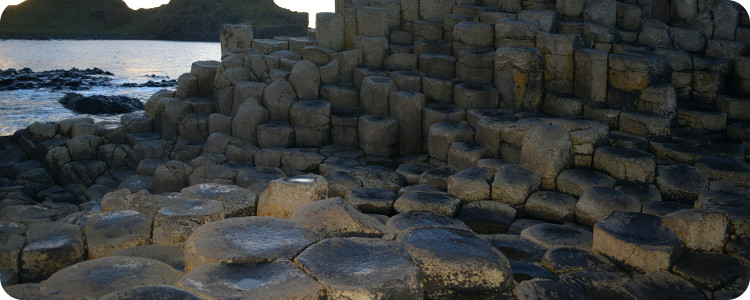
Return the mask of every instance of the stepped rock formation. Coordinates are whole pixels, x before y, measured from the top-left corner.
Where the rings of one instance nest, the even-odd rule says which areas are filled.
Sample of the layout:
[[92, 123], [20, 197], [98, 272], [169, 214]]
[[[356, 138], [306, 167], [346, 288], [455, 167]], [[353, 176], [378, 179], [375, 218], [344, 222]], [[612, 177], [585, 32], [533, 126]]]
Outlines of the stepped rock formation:
[[[501, 0], [336, 0], [336, 13], [317, 14], [317, 28], [304, 37], [254, 38], [248, 26], [222, 27], [222, 60], [195, 62], [173, 91], [163, 90], [152, 96], [143, 112], [124, 114], [118, 124], [82, 118], [36, 124], [0, 140], [4, 147], [0, 169], [0, 277], [7, 291], [16, 297], [90, 297], [146, 294], [203, 298], [486, 298], [553, 299], [650, 298], [727, 299], [742, 295], [750, 280], [750, 44], [750, 20], [743, 8], [729, 1]], [[112, 273], [92, 287], [80, 288], [68, 281], [99, 272]], [[118, 279], [130, 273], [147, 274], [156, 285]]]

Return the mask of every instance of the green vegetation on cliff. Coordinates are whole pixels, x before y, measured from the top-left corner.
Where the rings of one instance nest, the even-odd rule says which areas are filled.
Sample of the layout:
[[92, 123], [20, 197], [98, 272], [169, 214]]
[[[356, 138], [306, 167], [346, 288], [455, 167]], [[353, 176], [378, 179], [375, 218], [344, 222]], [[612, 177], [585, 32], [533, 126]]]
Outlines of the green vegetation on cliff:
[[271, 0], [171, 0], [168, 4], [150, 9], [131, 10], [122, 0], [27, 0], [19, 5], [7, 7], [0, 19], [0, 37], [11, 38], [114, 38], [212, 41], [218, 40], [220, 25], [227, 23], [233, 24], [247, 22], [252, 23], [259, 37], [268, 37], [281, 34], [292, 35], [303, 35], [307, 27], [307, 14], [289, 11], [278, 6]]

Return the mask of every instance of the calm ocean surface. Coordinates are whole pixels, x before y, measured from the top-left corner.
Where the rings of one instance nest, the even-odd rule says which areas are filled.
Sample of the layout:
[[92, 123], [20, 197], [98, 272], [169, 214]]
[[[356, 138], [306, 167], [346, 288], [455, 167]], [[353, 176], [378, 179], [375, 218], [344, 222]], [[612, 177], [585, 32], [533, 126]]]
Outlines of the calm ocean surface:
[[[26, 40], [0, 40], [0, 70], [30, 68], [35, 72], [59, 69], [84, 69], [96, 67], [115, 74], [112, 87], [95, 87], [90, 90], [76, 92], [85, 95], [125, 95], [146, 101], [151, 95], [162, 88], [132, 88], [118, 87], [123, 83], [144, 83], [149, 80], [176, 79], [182, 74], [189, 72], [192, 62], [202, 60], [220, 60], [220, 43], [156, 41], [83, 40], [54, 40], [48, 41]], [[53, 121], [81, 115], [66, 109], [56, 101], [67, 91], [55, 91], [44, 89], [31, 90], [0, 91], [0, 135], [8, 135], [36, 121]], [[118, 119], [118, 116], [96, 117], [96, 119]], [[151, 75], [158, 76], [152, 79]]]

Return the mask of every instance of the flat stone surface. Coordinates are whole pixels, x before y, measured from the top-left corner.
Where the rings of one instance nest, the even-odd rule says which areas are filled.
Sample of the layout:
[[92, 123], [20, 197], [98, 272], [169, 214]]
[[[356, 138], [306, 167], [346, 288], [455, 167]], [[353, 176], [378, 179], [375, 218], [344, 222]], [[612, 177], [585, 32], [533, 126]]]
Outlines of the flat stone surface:
[[270, 182], [268, 187], [260, 196], [258, 201], [257, 216], [267, 216], [289, 218], [293, 215], [296, 208], [306, 203], [327, 198], [328, 183], [324, 177], [316, 174], [309, 174], [292, 177], [286, 177], [273, 180]]
[[56, 273], [43, 283], [43, 286], [96, 298], [126, 288], [142, 285], [164, 284], [168, 285], [176, 283], [183, 274], [164, 263], [152, 259], [120, 256], [110, 256], [90, 260], [70, 266]]
[[317, 240], [317, 235], [295, 222], [279, 218], [267, 217], [242, 217], [234, 218], [208, 223], [194, 230], [185, 243], [185, 268], [188, 272], [201, 263], [210, 262], [216, 262], [236, 264], [259, 263], [283, 259], [290, 260], [300, 251]]
[[675, 232], [661, 224], [661, 217], [641, 213], [615, 212], [594, 226], [594, 233], [593, 250], [598, 253], [614, 261], [644, 272], [653, 272], [661, 270], [667, 270], [683, 253], [682, 242]]
[[320, 299], [324, 297], [325, 293], [323, 286], [301, 270], [293, 262], [283, 260], [253, 264], [240, 264], [208, 263], [201, 264], [182, 277], [176, 285], [195, 294], [204, 299]]
[[507, 233], [509, 227], [517, 215], [516, 209], [504, 203], [495, 201], [485, 200], [467, 203], [462, 206], [457, 218], [467, 224], [474, 232], [482, 234], [503, 233]]
[[427, 192], [413, 191], [402, 194], [394, 203], [394, 210], [396, 213], [419, 212], [427, 212], [439, 214], [443, 214], [449, 216], [455, 216], [460, 206], [461, 200], [447, 193], [441, 192]]
[[576, 204], [575, 213], [577, 222], [584, 225], [591, 226], [598, 222], [603, 220], [613, 212], [615, 211], [640, 212], [642, 204], [638, 201], [626, 194], [611, 188], [603, 187], [594, 187], [585, 191], [581, 196]]
[[389, 220], [385, 224], [389, 232], [397, 234], [409, 229], [428, 227], [447, 227], [465, 230], [472, 230], [466, 224], [458, 219], [453, 218], [444, 215], [425, 212], [410, 212], [406, 213], [398, 214], [388, 219]]
[[631, 279], [627, 273], [620, 272], [584, 270], [582, 271], [576, 271], [564, 274], [560, 276], [560, 282], [576, 286], [587, 296], [593, 299], [633, 299], [620, 287]]
[[613, 188], [617, 182], [614, 179], [607, 175], [593, 170], [585, 169], [579, 169], [570, 169], [562, 171], [558, 176], [556, 180], [557, 182], [557, 189], [565, 193], [576, 196], [581, 196], [583, 192], [592, 187], [606, 187]]
[[306, 271], [322, 283], [326, 289], [327, 296], [331, 298], [345, 298], [392, 299], [401, 298], [406, 299], [423, 298], [423, 292], [421, 278], [421, 271], [411, 260], [401, 244], [389, 240], [358, 238], [334, 238], [320, 241], [304, 250], [295, 260]]
[[223, 209], [226, 217], [233, 217], [252, 216], [256, 214], [257, 196], [248, 190], [234, 185], [228, 185], [208, 183], [187, 187], [181, 190], [181, 196], [185, 199], [210, 200], [216, 200], [223, 204]]
[[525, 213], [529, 216], [539, 219], [551, 222], [560, 223], [567, 221], [571, 221], [575, 219], [575, 211], [577, 200], [569, 195], [557, 192], [549, 191], [538, 191], [531, 194], [526, 201], [525, 209]]
[[200, 300], [201, 298], [194, 294], [174, 286], [164, 285], [147, 285], [145, 286], [141, 286], [120, 290], [103, 296], [99, 299], [101, 300], [144, 299], [185, 300]]
[[85, 246], [82, 231], [79, 226], [69, 224], [51, 223], [36, 223], [30, 225], [26, 235], [26, 244], [21, 252], [20, 279], [23, 282], [38, 282], [48, 278], [55, 272], [85, 259]]
[[708, 191], [709, 187], [709, 177], [698, 169], [684, 164], [675, 164], [673, 165], [661, 165], [657, 167], [656, 180], [656, 185], [665, 199], [688, 204], [692, 204], [698, 197], [700, 193]]
[[183, 247], [151, 244], [153, 245], [137, 246], [117, 251], [111, 254], [111, 256], [119, 256], [142, 257], [157, 260], [165, 263], [177, 270], [183, 271], [185, 267], [184, 255], [184, 251]]
[[321, 238], [338, 237], [380, 237], [384, 235], [386, 231], [386, 227], [376, 219], [363, 213], [358, 210], [351, 204], [340, 198], [331, 198], [329, 199], [316, 201], [300, 206], [293, 215], [292, 220], [307, 228]]
[[116, 251], [136, 246], [145, 245], [149, 243], [151, 237], [152, 221], [152, 216], [134, 211], [130, 210], [116, 210], [118, 211], [101, 212], [94, 214], [87, 219], [84, 226], [84, 233], [86, 240], [89, 258], [95, 258], [107, 256]]
[[[738, 261], [720, 253], [692, 253], [685, 256], [673, 266], [672, 272], [689, 281], [694, 284], [699, 288], [714, 291], [723, 287], [742, 276], [746, 277], [750, 269]], [[748, 284], [746, 278], [744, 283]]]
[[475, 296], [496, 297], [502, 292], [510, 288], [512, 284], [512, 274], [510, 266], [504, 255], [485, 240], [469, 231], [444, 227], [428, 227], [411, 229], [403, 232], [397, 237], [396, 241], [402, 243], [417, 265], [422, 269], [424, 276], [424, 289], [427, 297], [436, 298], [474, 295]]
[[593, 236], [591, 232], [573, 226], [545, 223], [530, 226], [522, 230], [520, 235], [533, 241], [538, 243], [546, 248], [550, 248], [558, 246], [562, 246], [579, 247], [585, 249], [591, 249]]
[[597, 254], [590, 250], [572, 247], [561, 246], [548, 249], [541, 260], [542, 264], [549, 269], [557, 274], [588, 270], [597, 271], [617, 271], [616, 266], [606, 258]]
[[492, 245], [503, 253], [509, 260], [516, 261], [540, 262], [547, 249], [538, 243], [522, 236], [511, 234], [493, 234], [491, 235], [483, 235], [483, 237], [489, 241]]
[[689, 299], [702, 300], [706, 299], [705, 295], [696, 287], [686, 280], [676, 275], [663, 271], [658, 271], [635, 278], [621, 286], [631, 295], [637, 299]]
[[155, 216], [153, 220], [152, 239], [154, 243], [166, 245], [179, 245], [187, 239], [194, 229], [208, 222], [220, 220], [224, 218], [224, 210], [221, 202], [214, 200], [187, 200], [179, 197], [166, 200], [163, 206]]
[[581, 294], [581, 291], [574, 286], [550, 280], [528, 280], [523, 282], [522, 282], [513, 289], [513, 294], [518, 300], [547, 299], [571, 300], [582, 299], [585, 297]]
[[347, 191], [345, 196], [345, 200], [355, 206], [356, 208], [365, 213], [373, 213], [378, 214], [391, 215], [393, 210], [393, 204], [398, 197], [398, 195], [390, 190], [375, 188], [355, 188]]

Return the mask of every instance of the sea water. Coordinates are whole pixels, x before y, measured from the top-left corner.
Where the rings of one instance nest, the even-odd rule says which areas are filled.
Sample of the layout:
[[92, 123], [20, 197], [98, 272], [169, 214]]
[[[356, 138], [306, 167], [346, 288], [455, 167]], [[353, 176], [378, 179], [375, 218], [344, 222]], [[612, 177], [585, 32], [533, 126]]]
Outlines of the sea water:
[[[30, 68], [35, 72], [76, 68], [80, 69], [99, 68], [114, 74], [111, 87], [95, 87], [90, 90], [76, 92], [85, 95], [122, 95], [137, 98], [144, 102], [154, 93], [162, 89], [154, 87], [122, 87], [122, 83], [144, 83], [150, 80], [177, 79], [181, 74], [189, 72], [193, 62], [203, 60], [220, 60], [220, 44], [204, 42], [145, 41], [135, 40], [0, 40], [0, 70]], [[79, 114], [66, 109], [57, 102], [68, 90], [36, 89], [30, 90], [0, 91], [0, 135], [10, 135], [34, 122], [56, 121], [67, 118], [86, 115]], [[97, 120], [119, 120], [118, 114], [108, 116], [90, 116]]]

